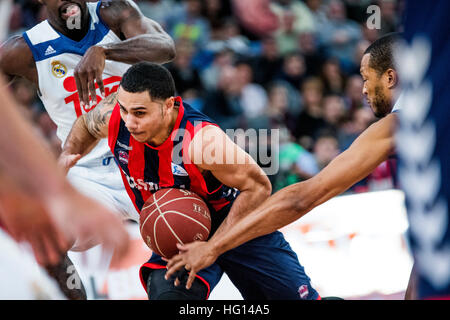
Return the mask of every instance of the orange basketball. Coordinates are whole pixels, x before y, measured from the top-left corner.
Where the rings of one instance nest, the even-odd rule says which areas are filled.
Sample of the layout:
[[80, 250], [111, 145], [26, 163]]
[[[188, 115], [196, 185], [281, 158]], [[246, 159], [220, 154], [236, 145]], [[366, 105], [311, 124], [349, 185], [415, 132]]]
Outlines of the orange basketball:
[[176, 245], [178, 243], [184, 244], [192, 242], [196, 240], [207, 240], [211, 229], [211, 219], [209, 210], [203, 199], [196, 194], [188, 190], [172, 188], [165, 188], [156, 192], [147, 200], [142, 209], [140, 215], [140, 230], [142, 238], [151, 250], [163, 257], [170, 258], [178, 252]]

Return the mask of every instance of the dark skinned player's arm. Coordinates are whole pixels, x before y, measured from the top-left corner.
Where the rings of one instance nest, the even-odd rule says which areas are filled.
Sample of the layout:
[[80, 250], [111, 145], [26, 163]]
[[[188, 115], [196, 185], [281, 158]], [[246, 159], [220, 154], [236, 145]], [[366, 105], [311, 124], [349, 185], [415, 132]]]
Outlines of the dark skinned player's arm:
[[[190, 146], [190, 154], [192, 162], [201, 170], [208, 170], [222, 183], [228, 186], [238, 189], [240, 193], [234, 202], [226, 218], [215, 233], [216, 236], [226, 232], [229, 228], [234, 225], [270, 196], [271, 192], [271, 185], [269, 180], [265, 173], [251, 157], [251, 156], [237, 145], [219, 128], [215, 126], [206, 126], [200, 130], [194, 138]], [[234, 158], [229, 156], [234, 154]]]
[[157, 63], [163, 63], [171, 61], [175, 56], [175, 47], [172, 39], [162, 28], [157, 22], [144, 16], [134, 2], [126, 0], [121, 0], [117, 1], [104, 1], [100, 10], [100, 15], [103, 20], [123, 41], [119, 43], [106, 44], [102, 46], [107, 59], [112, 60], [119, 61], [132, 64], [141, 61], [149, 61]]
[[100, 102], [92, 111], [81, 116], [75, 121], [63, 147], [59, 160], [60, 165], [66, 170], [67, 170], [74, 166], [79, 159], [89, 153], [97, 144], [102, 138], [107, 138], [108, 134], [109, 121], [113, 110], [117, 102], [117, 92], [111, 94]]
[[210, 238], [210, 244], [217, 256], [250, 240], [268, 233], [272, 232], [297, 220], [317, 206], [343, 192], [368, 175], [394, 151], [394, 130], [396, 123], [397, 115], [391, 114], [373, 124], [360, 135], [349, 148], [337, 157], [317, 175], [310, 179], [287, 187], [277, 192], [249, 214], [219, 236]]

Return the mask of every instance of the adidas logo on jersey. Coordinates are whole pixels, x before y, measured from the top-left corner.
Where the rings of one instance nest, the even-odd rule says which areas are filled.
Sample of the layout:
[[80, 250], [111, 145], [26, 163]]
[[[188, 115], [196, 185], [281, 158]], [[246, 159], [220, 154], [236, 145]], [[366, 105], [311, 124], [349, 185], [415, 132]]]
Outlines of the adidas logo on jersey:
[[52, 54], [56, 52], [55, 48], [54, 50], [53, 47], [50, 45], [49, 45], [45, 52], [45, 54], [46, 56]]

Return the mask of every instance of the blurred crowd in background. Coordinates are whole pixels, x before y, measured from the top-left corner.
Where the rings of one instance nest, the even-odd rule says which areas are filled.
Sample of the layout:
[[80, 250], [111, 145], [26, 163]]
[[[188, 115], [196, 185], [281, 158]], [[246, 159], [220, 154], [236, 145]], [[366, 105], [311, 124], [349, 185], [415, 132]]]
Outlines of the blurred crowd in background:
[[[402, 0], [164, 0], [136, 0], [144, 15], [158, 22], [173, 38], [176, 44], [177, 56], [174, 61], [166, 65], [174, 77], [178, 93], [183, 100], [212, 118], [224, 129], [279, 129], [279, 173], [270, 176], [274, 192], [286, 186], [309, 178], [317, 173], [352, 143], [357, 136], [376, 120], [362, 93], [363, 82], [359, 73], [361, 57], [369, 44], [384, 34], [399, 30], [402, 8]], [[37, 96], [36, 88], [21, 79], [13, 83], [12, 90], [23, 111], [36, 125], [36, 133], [44, 136], [55, 154], [60, 153], [60, 142], [56, 136], [56, 128]], [[16, 0], [10, 20], [9, 35], [20, 34], [46, 18], [42, 5], [36, 0]], [[396, 161], [392, 159], [381, 164], [370, 176], [351, 188], [349, 192], [374, 191], [396, 187]], [[366, 9], [371, 5], [378, 5], [382, 19], [379, 29], [370, 29], [366, 23], [369, 16]]]

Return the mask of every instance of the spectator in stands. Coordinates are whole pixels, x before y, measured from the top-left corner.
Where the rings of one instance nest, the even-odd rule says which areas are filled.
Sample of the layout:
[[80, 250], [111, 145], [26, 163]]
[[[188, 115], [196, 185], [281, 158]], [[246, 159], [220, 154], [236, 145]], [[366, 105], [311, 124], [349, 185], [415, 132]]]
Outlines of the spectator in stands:
[[306, 70], [305, 61], [303, 56], [300, 52], [297, 51], [286, 54], [283, 58], [283, 62], [282, 67], [280, 71], [276, 77], [276, 79], [285, 81], [291, 84], [294, 88], [299, 89], [301, 86], [304, 79], [306, 75]]
[[218, 87], [219, 79], [222, 72], [225, 67], [229, 67], [233, 65], [235, 60], [235, 55], [233, 51], [227, 48], [224, 48], [214, 54], [213, 60], [211, 64], [203, 69], [200, 73], [201, 78], [205, 89], [211, 91], [216, 90]]
[[345, 6], [341, 0], [330, 0], [327, 13], [328, 21], [318, 30], [321, 42], [322, 45], [326, 47], [326, 52], [329, 56], [338, 58], [344, 70], [351, 68], [355, 44], [362, 38], [360, 26], [356, 22], [347, 19], [346, 15]]
[[172, 0], [140, 0], [135, 2], [145, 16], [152, 19], [156, 21], [165, 29], [167, 21], [170, 16], [176, 16], [180, 15], [183, 9], [179, 2]]
[[195, 45], [196, 49], [199, 49], [208, 43], [210, 36], [210, 26], [207, 20], [201, 15], [202, 9], [202, 4], [201, 0], [184, 0], [181, 12], [176, 12], [167, 19], [166, 29], [175, 41], [179, 39], [186, 39], [190, 41]]
[[313, 152], [301, 152], [298, 157], [294, 166], [293, 165], [293, 170], [297, 175], [300, 181], [306, 180], [312, 177], [316, 174], [333, 160], [339, 153], [338, 142], [335, 135], [325, 130], [321, 134], [314, 143]]
[[19, 0], [15, 2], [13, 9], [12, 16], [10, 20], [10, 31], [13, 33], [20, 33], [23, 31], [32, 27], [46, 18], [43, 14], [42, 6], [38, 0]]
[[324, 92], [326, 95], [331, 94], [335, 94], [339, 95], [343, 94], [345, 87], [345, 78], [341, 70], [340, 64], [337, 58], [328, 58], [322, 65], [321, 74], [320, 74], [322, 81], [324, 85]]
[[234, 80], [239, 87], [239, 95], [240, 105], [242, 106], [244, 115], [247, 121], [263, 113], [266, 107], [267, 103], [267, 94], [264, 88], [260, 85], [253, 82], [253, 71], [250, 63], [245, 60], [240, 60], [235, 63], [236, 75], [235, 80]]
[[344, 4], [346, 9], [347, 14], [347, 18], [352, 20], [358, 23], [358, 24], [362, 24], [366, 22], [368, 17], [367, 8], [375, 1], [371, 0], [345, 0]]
[[315, 33], [307, 32], [303, 32], [298, 37], [298, 42], [301, 54], [302, 54], [305, 62], [306, 70], [306, 74], [309, 76], [319, 76], [322, 65], [325, 59], [325, 56], [322, 48], [319, 47], [317, 37]]
[[365, 39], [360, 39], [362, 40], [359, 40], [354, 49], [352, 65], [348, 67], [347, 74], [350, 75], [356, 75], [360, 76], [360, 62], [363, 56], [365, 51], [370, 44], [372, 42], [370, 42]]
[[196, 69], [192, 68], [191, 64], [193, 56], [195, 49], [191, 42], [184, 39], [181, 39], [176, 42], [176, 50], [177, 54], [175, 58], [167, 67], [171, 73], [174, 79], [176, 85], [177, 93], [182, 96], [183, 96], [186, 91], [191, 90], [196, 91], [199, 95], [203, 89], [203, 86], [199, 75]]
[[278, 73], [282, 72], [281, 71], [283, 60], [279, 52], [278, 47], [274, 38], [270, 36], [262, 39], [261, 44], [261, 54], [253, 58], [252, 59], [253, 66], [254, 72], [254, 78], [255, 82], [260, 84], [265, 85], [272, 81]]
[[216, 121], [223, 130], [241, 128], [245, 127], [244, 109], [241, 104], [240, 97], [242, 88], [241, 84], [236, 81], [237, 69], [233, 66], [223, 66], [219, 75], [217, 89], [211, 90], [207, 92], [204, 105], [203, 112]]
[[239, 20], [240, 24], [249, 35], [258, 38], [263, 38], [271, 35], [279, 28], [279, 22], [277, 17], [271, 9], [270, 6], [271, 0], [231, 0], [234, 14]]
[[389, 33], [394, 32], [398, 30], [398, 25], [399, 21], [397, 13], [397, 0], [378, 0], [376, 4], [379, 6], [380, 10], [381, 18], [380, 17], [381, 27], [380, 34], [383, 35]]
[[326, 122], [324, 127], [328, 130], [329, 134], [338, 137], [341, 129], [341, 125], [345, 115], [346, 111], [345, 105], [344, 101], [342, 97], [337, 95], [330, 95], [324, 97], [323, 104], [323, 120]]
[[233, 16], [231, 4], [230, 0], [202, 0], [203, 2], [202, 11], [202, 15], [208, 22], [212, 29], [213, 28], [222, 23], [224, 19], [231, 18]]
[[183, 39], [179, 39], [176, 43], [176, 50], [177, 54], [175, 58], [167, 67], [173, 77], [176, 86], [177, 92], [185, 101], [200, 110], [202, 106], [203, 85], [198, 71], [194, 68], [193, 68], [191, 63], [195, 49], [193, 45], [190, 41]]
[[293, 134], [294, 136], [304, 148], [312, 150], [314, 136], [322, 129], [326, 126], [326, 124], [322, 117], [323, 117], [323, 110], [322, 106], [323, 98], [323, 85], [320, 79], [312, 77], [304, 81], [301, 91], [302, 103], [302, 111], [299, 115], [296, 121], [296, 126]]
[[230, 18], [223, 19], [211, 28], [211, 34], [210, 40], [203, 48], [204, 50], [212, 52], [216, 52], [221, 51], [225, 49], [229, 49], [237, 54], [245, 56], [250, 54], [250, 44], [249, 39], [242, 35], [240, 32], [239, 26], [234, 18], [228, 17]]
[[361, 95], [363, 84], [362, 78], [358, 75], [353, 75], [347, 79], [344, 98], [345, 103], [348, 116], [350, 118], [352, 117], [355, 111], [361, 108], [365, 105], [364, 97]]
[[326, 14], [327, 9], [326, 5], [322, 2], [325, 2], [321, 0], [305, 0], [305, 3], [308, 7], [313, 17], [316, 31], [320, 30], [321, 26], [327, 22], [328, 21], [327, 12]]
[[281, 129], [290, 132], [295, 125], [293, 114], [299, 107], [298, 100], [293, 94], [293, 89], [289, 84], [281, 81], [274, 81], [268, 85], [268, 97], [267, 104], [264, 109], [263, 112], [249, 119], [249, 127], [256, 129]]

